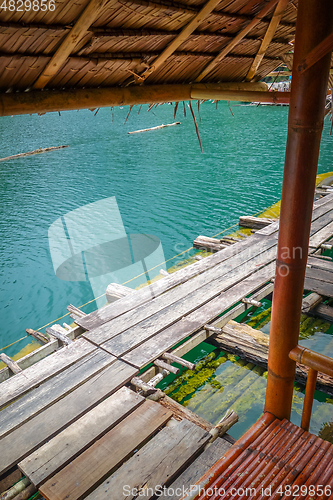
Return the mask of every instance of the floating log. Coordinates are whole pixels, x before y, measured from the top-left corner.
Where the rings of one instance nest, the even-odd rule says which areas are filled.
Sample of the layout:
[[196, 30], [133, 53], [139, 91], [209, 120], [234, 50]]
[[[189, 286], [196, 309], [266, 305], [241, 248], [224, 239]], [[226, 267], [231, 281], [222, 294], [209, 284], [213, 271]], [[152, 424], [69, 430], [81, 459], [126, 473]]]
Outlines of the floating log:
[[[258, 330], [256, 330], [245, 324], [240, 323], [230, 320], [222, 329], [222, 333], [214, 335], [206, 341], [219, 347], [225, 351], [236, 355], [257, 365], [267, 368], [268, 354], [269, 337]], [[333, 378], [318, 372], [317, 385], [317, 389], [328, 394], [333, 395]], [[295, 380], [303, 384], [306, 384], [308, 369], [306, 366], [296, 363], [296, 375]]]
[[109, 284], [106, 290], [106, 298], [108, 303], [111, 303], [128, 295], [133, 292], [134, 292], [134, 290], [126, 286], [116, 283], [113, 283]]
[[83, 317], [87, 315], [85, 312], [80, 309], [77, 308], [71, 304], [68, 307], [67, 305], [67, 310], [75, 315], [79, 317]]
[[208, 249], [214, 251], [219, 251], [223, 249], [223, 248], [227, 248], [227, 245], [223, 244], [221, 244], [219, 239], [211, 238], [200, 235], [194, 240], [193, 244], [194, 248], [203, 248]]
[[323, 299], [320, 295], [314, 292], [313, 292], [303, 299], [302, 304], [302, 312], [307, 313], [313, 309], [321, 303]]
[[161, 360], [158, 359], [154, 361], [154, 365], [158, 367], [166, 370], [176, 375], [178, 375], [180, 371], [179, 369]]
[[158, 390], [150, 384], [143, 382], [140, 378], [136, 377], [133, 377], [131, 380], [131, 384], [133, 385], [142, 391], [147, 395], [149, 395], [154, 393]]
[[17, 158], [29, 156], [48, 152], [51, 151], [69, 147], [68, 145], [63, 145], [59, 146], [43, 148], [39, 148], [35, 150], [28, 152], [18, 154], [9, 156], [7, 157], [1, 158], [0, 161], [5, 161]]
[[50, 340], [47, 336], [40, 332], [28, 328], [26, 331], [27, 334], [33, 337], [37, 340], [43, 344], [50, 342]]
[[194, 370], [195, 366], [195, 364], [188, 361], [172, 353], [167, 352], [162, 355], [162, 357], [165, 359], [170, 361], [171, 362], [175, 362], [191, 370]]
[[30, 480], [26, 477], [25, 477], [9, 489], [0, 495], [0, 500], [10, 500], [12, 499], [18, 494], [31, 484]]
[[261, 229], [271, 224], [272, 223], [277, 221], [279, 219], [273, 218], [262, 218], [250, 216], [241, 216], [239, 219], [239, 226], [240, 226], [253, 229]]
[[[52, 325], [54, 326], [50, 328], [46, 328], [46, 332], [50, 335], [56, 338], [61, 341], [64, 345], [68, 345], [72, 343], [73, 343], [73, 341], [67, 337], [65, 333], [62, 332], [66, 331], [59, 326], [61, 325]], [[60, 331], [60, 327], [62, 330], [64, 331]]]
[[157, 126], [145, 129], [138, 130], [136, 131], [128, 132], [128, 134], [133, 134], [145, 132], [149, 131], [154, 130], [160, 129], [177, 125], [181, 124], [181, 122], [175, 122], [171, 124], [164, 124]]
[[1, 353], [0, 356], [0, 360], [7, 365], [10, 370], [15, 374], [16, 374], [22, 371], [22, 370], [17, 363], [10, 358], [10, 357], [3, 353]]

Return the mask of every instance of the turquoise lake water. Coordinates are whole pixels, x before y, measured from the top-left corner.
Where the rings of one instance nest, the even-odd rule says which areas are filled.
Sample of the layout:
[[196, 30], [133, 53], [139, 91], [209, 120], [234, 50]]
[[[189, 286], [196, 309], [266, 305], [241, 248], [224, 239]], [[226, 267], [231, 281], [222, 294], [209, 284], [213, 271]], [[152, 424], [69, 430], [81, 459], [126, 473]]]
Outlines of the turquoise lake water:
[[[129, 108], [101, 109], [96, 116], [88, 110], [33, 116], [4, 117], [0, 119], [1, 157], [49, 146], [68, 144], [66, 149], [0, 163], [0, 197], [1, 203], [0, 232], [0, 301], [1, 319], [0, 348], [24, 336], [26, 327], [36, 329], [64, 314], [69, 303], [79, 306], [95, 297], [89, 281], [67, 281], [56, 276], [53, 257], [50, 252], [49, 227], [59, 219], [63, 221], [67, 214], [88, 204], [111, 198], [117, 204], [125, 234], [149, 234], [161, 241], [160, 255], [167, 259], [189, 248], [197, 234], [214, 235], [238, 222], [238, 216], [254, 214], [280, 199], [286, 135], [288, 107], [264, 107], [232, 106], [234, 118], [226, 103], [203, 103], [198, 120], [204, 152], [200, 152], [193, 121], [188, 109], [186, 119], [179, 108], [176, 119], [182, 122], [180, 126], [129, 136], [130, 131], [173, 122], [173, 106], [162, 105], [147, 113], [148, 106], [134, 108], [126, 124], [124, 124]], [[329, 136], [330, 123], [325, 122], [318, 173], [332, 171], [333, 138]], [[108, 235], [102, 235], [105, 220], [105, 233], [108, 229], [106, 213], [99, 210], [98, 236], [105, 242]], [[79, 249], [97, 243], [89, 240], [86, 226], [83, 230]], [[29, 339], [16, 344], [4, 352], [11, 356], [24, 346]], [[125, 282], [136, 276], [132, 267], [121, 277]], [[95, 302], [83, 309], [87, 312], [96, 308]], [[76, 231], [80, 232], [80, 210], [79, 212]], [[127, 286], [137, 287], [138, 282], [134, 279]]]

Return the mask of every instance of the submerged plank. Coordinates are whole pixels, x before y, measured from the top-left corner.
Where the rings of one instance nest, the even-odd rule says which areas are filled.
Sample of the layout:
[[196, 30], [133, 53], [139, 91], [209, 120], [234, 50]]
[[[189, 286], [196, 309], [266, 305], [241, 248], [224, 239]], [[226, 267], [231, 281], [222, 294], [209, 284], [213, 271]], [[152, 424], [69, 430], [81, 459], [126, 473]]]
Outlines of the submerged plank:
[[4, 409], [0, 413], [0, 438], [4, 436], [50, 406], [80, 385], [82, 384], [108, 366], [116, 361], [115, 357], [101, 350], [96, 349], [93, 353], [72, 365], [40, 385]]
[[100, 482], [117, 467], [127, 459], [130, 454], [171, 418], [172, 413], [162, 407], [157, 403], [150, 401], [145, 401], [142, 405], [75, 459], [63, 469], [41, 486], [39, 491], [48, 500], [77, 500], [89, 492]]
[[252, 274], [262, 267], [275, 259], [276, 251], [276, 245], [274, 247], [264, 252], [245, 264], [223, 275], [192, 292], [188, 292], [185, 297], [160, 312], [151, 316], [146, 320], [116, 336], [102, 345], [103, 348], [115, 356], [120, 356], [129, 351], [156, 334], [197, 309], [207, 302]]
[[57, 472], [80, 454], [104, 434], [114, 427], [123, 419], [145, 401], [145, 398], [125, 387], [121, 387], [118, 391], [102, 402], [22, 461], [18, 465], [20, 469], [30, 480], [34, 485], [38, 487]]
[[245, 296], [251, 293], [271, 279], [275, 272], [275, 264], [274, 262], [253, 274], [241, 282], [235, 285], [215, 298], [153, 337], [123, 356], [123, 359], [137, 367], [142, 368], [179, 342], [215, 318], [225, 310], [231, 307]]
[[194, 263], [158, 281], [139, 290], [132, 294], [93, 312], [83, 318], [77, 318], [77, 324], [88, 330], [97, 327], [126, 312], [131, 310], [173, 288], [224, 261], [246, 249], [248, 249], [258, 242], [263, 240], [255, 234], [244, 240], [202, 260]]
[[159, 495], [163, 490], [164, 485], [171, 482], [176, 476], [179, 470], [183, 469], [188, 463], [194, 459], [210, 438], [210, 434], [194, 424], [184, 419], [175, 426], [165, 428], [160, 432], [148, 443], [100, 486], [88, 496], [88, 500], [104, 500], [113, 498], [130, 500], [137, 497], [141, 490], [147, 500], [155, 495]]
[[1, 453], [0, 454], [0, 474], [22, 460], [28, 455], [99, 403], [105, 398], [109, 396], [130, 380], [137, 373], [136, 369], [121, 361], [117, 360], [116, 362], [99, 373], [82, 385], [77, 388], [66, 396], [0, 440]]
[[38, 364], [33, 365], [5, 381], [1, 384], [0, 403], [0, 409], [17, 398], [38, 385], [89, 354], [97, 348], [85, 339], [78, 339], [70, 345], [64, 347], [47, 357], [39, 361]]

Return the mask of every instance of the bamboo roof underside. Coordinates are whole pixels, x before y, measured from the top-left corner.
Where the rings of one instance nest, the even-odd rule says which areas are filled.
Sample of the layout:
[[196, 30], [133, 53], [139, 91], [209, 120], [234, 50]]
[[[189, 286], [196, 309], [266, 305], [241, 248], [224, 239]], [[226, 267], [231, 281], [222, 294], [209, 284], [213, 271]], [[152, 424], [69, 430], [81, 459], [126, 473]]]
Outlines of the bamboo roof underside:
[[[80, 32], [77, 42], [52, 77], [48, 77], [47, 84], [38, 87], [36, 83], [58, 49], [66, 45], [66, 38], [76, 24], [91, 1], [87, 0], [55, 0], [55, 10], [22, 12], [0, 9], [0, 93], [24, 91], [42, 87], [46, 89], [76, 89], [135, 85], [170, 84], [188, 84], [194, 82], [205, 68], [262, 10], [270, 2], [262, 0], [221, 0], [215, 7], [169, 57], [142, 82], [134, 81], [134, 75], [140, 75], [151, 66], [160, 54], [195, 17], [206, 4], [206, 0], [185, 0], [180, 3], [169, 0], [111, 0], [95, 2], [97, 6], [90, 17], [88, 26]], [[274, 6], [228, 53], [203, 79], [202, 83], [237, 82], [244, 81], [259, 49], [275, 10]], [[277, 28], [252, 81], [258, 81], [283, 63], [282, 57], [292, 50], [297, 12], [297, 0], [288, 1]]]

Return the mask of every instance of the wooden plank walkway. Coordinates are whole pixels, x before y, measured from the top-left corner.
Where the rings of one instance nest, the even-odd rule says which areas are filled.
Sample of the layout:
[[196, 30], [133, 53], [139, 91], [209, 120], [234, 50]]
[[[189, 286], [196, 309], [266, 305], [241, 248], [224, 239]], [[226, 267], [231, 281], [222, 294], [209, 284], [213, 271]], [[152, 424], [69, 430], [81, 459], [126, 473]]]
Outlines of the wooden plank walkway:
[[[211, 436], [198, 420], [194, 422], [184, 415], [181, 423], [173, 419], [173, 411], [134, 392], [126, 386], [137, 372], [181, 342], [187, 341], [174, 351], [182, 355], [211, 334], [203, 328], [207, 323], [227, 322], [248, 307], [240, 301], [249, 295], [259, 298], [272, 291], [279, 223], [275, 222], [247, 238], [121, 299], [76, 321], [83, 336], [29, 367], [15, 375], [6, 371], [2, 377], [0, 396], [0, 478], [17, 465], [47, 500], [121, 498], [135, 498], [133, 491], [164, 485], [178, 484], [182, 473], [190, 477], [191, 464], [204, 449]], [[317, 201], [314, 206], [311, 231], [311, 245], [305, 284], [306, 288], [326, 296], [333, 296], [333, 263], [319, 258], [316, 254], [322, 243], [333, 237], [333, 193]], [[147, 382], [158, 369], [152, 366], [142, 376]], [[126, 480], [131, 492], [123, 496], [122, 485]], [[38, 352], [33, 359], [38, 359]]]

